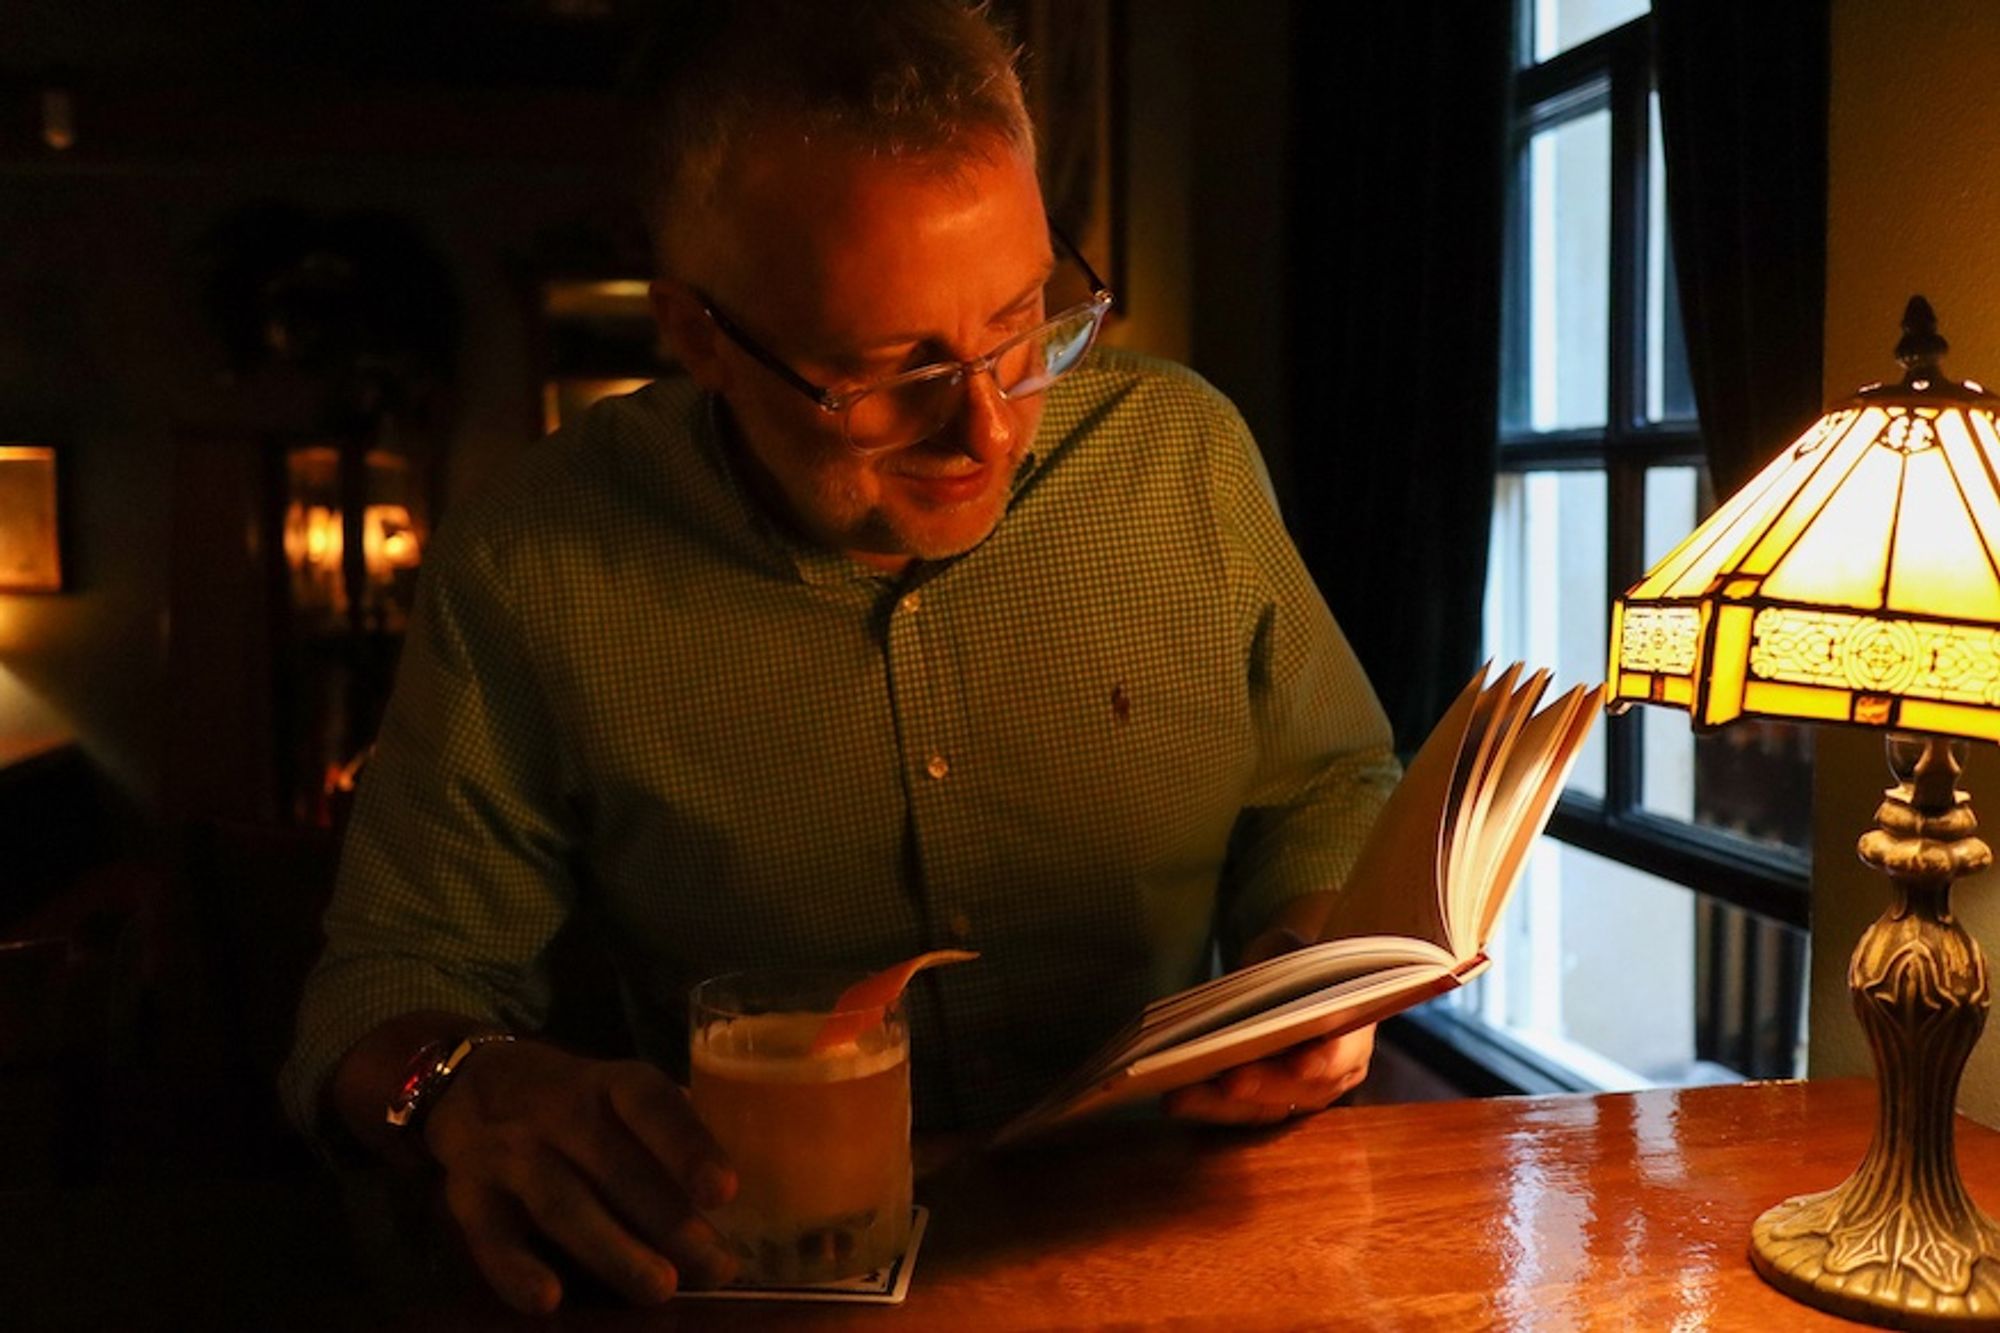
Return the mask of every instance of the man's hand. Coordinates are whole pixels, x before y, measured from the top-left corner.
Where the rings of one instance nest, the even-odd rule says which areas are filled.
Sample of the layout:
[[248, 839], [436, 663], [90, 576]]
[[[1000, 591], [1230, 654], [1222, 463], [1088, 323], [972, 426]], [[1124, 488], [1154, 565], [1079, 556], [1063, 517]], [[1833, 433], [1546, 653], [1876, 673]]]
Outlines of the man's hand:
[[1341, 1035], [1302, 1043], [1274, 1057], [1235, 1067], [1205, 1082], [1178, 1089], [1163, 1098], [1163, 1109], [1176, 1118], [1234, 1124], [1269, 1124], [1321, 1110], [1365, 1079], [1374, 1044], [1375, 1026], [1371, 1025]]
[[[1348, 1033], [1304, 1042], [1270, 1058], [1235, 1067], [1207, 1081], [1173, 1091], [1162, 1100], [1163, 1110], [1177, 1118], [1229, 1124], [1269, 1124], [1321, 1110], [1366, 1079], [1375, 1039], [1374, 1024]], [[1318, 937], [1333, 900], [1331, 895], [1317, 894], [1290, 903], [1278, 922], [1244, 948], [1238, 966], [1246, 966], [1300, 947]]]
[[534, 1250], [533, 1238], [545, 1238], [630, 1301], [651, 1306], [669, 1298], [684, 1277], [697, 1284], [728, 1281], [737, 1265], [696, 1209], [726, 1203], [738, 1187], [735, 1174], [695, 1116], [685, 1094], [661, 1071], [643, 1062], [587, 1060], [538, 1041], [486, 1045], [469, 1058], [422, 1125], [425, 1142], [444, 1172], [443, 1196], [477, 1266], [503, 1301], [527, 1313], [547, 1313], [562, 1300], [562, 1280]]

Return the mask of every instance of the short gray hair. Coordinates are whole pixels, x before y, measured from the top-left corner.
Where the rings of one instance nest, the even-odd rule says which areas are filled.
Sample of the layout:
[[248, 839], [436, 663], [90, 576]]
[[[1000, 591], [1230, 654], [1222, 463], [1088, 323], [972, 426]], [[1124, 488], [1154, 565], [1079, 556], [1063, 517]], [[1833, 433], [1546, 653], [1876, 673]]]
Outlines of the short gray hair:
[[668, 269], [668, 239], [684, 226], [700, 224], [729, 165], [734, 148], [754, 129], [840, 143], [877, 156], [914, 158], [949, 153], [985, 137], [1033, 160], [1034, 136], [1016, 65], [1018, 51], [982, 3], [947, 0], [724, 0], [706, 16], [660, 38], [671, 50], [671, 68], [653, 73], [646, 212], [662, 270]]

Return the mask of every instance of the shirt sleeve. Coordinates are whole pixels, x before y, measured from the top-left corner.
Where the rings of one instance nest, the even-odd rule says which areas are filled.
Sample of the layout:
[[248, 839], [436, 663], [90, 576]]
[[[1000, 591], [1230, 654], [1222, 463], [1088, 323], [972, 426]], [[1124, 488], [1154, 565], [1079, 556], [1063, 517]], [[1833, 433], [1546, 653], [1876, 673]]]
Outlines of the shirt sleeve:
[[363, 771], [333, 898], [324, 921], [327, 947], [304, 987], [292, 1054], [279, 1079], [287, 1114], [310, 1138], [321, 1135], [321, 1092], [340, 1060], [356, 1041], [387, 1019], [419, 1010], [441, 1010], [522, 1029], [541, 1025], [549, 999], [539, 957], [575, 902], [558, 747], [544, 698], [527, 666], [504, 583], [487, 548], [453, 541], [447, 528], [429, 553], [390, 705], [372, 759]]
[[1290, 901], [1302, 895], [1342, 887], [1381, 808], [1400, 775], [1390, 726], [1368, 679], [1283, 528], [1261, 458], [1242, 420], [1232, 411], [1219, 458], [1218, 506], [1225, 546], [1254, 624], [1246, 676], [1257, 740], [1257, 765], [1249, 794], [1234, 827], [1224, 876], [1223, 957], [1227, 962]]

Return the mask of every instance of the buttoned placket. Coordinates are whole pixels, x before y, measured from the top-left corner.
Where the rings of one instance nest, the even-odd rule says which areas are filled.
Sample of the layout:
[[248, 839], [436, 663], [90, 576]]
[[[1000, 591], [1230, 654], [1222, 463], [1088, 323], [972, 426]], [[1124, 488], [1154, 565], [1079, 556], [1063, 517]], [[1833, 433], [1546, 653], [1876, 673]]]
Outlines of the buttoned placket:
[[[965, 859], [971, 849], [953, 845], [950, 830], [959, 826], [954, 806], [959, 801], [963, 758], [958, 752], [958, 682], [949, 678], [955, 659], [942, 637], [938, 614], [944, 597], [935, 582], [900, 592], [888, 611], [885, 647], [892, 705], [902, 745], [918, 874], [919, 911], [925, 924], [926, 947], [978, 947], [973, 920], [964, 897]], [[953, 1050], [954, 1083], [983, 1078], [976, 1052]], [[949, 977], [936, 983], [947, 1031], [951, 1029]]]

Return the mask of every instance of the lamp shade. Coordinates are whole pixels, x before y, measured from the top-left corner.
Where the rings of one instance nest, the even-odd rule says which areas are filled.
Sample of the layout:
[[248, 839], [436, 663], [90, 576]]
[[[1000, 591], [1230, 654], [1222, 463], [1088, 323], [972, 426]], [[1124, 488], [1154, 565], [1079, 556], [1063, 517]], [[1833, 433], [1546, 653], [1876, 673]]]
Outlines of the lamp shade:
[[1909, 370], [1901, 384], [1865, 388], [1855, 399], [1828, 412], [1614, 603], [1607, 694], [1614, 711], [1641, 701], [1685, 708], [1701, 730], [1744, 717], [1830, 721], [2000, 741], [2000, 398], [1971, 383], [1946, 380], [1935, 367], [1944, 345], [1921, 298], [1914, 299], [1899, 352]]

